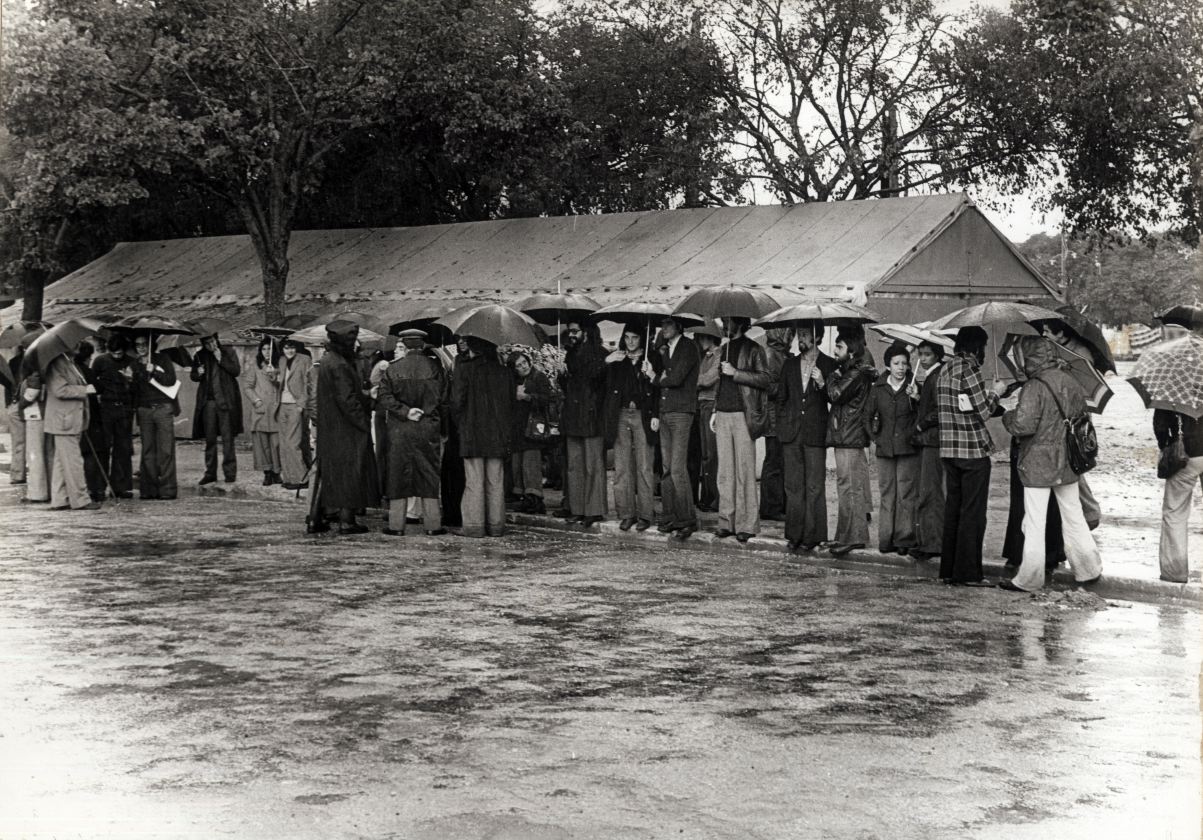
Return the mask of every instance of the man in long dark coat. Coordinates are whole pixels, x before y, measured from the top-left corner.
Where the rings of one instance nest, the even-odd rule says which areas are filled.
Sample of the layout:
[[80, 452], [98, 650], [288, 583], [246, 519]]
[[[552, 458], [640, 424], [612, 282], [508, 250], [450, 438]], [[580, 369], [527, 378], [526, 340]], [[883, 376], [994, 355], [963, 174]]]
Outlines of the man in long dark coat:
[[220, 345], [216, 335], [202, 337], [202, 349], [196, 354], [190, 378], [199, 384], [193, 418], [192, 439], [205, 439], [205, 472], [199, 484], [215, 483], [217, 476], [217, 442], [219, 435], [222, 442], [222, 468], [226, 484], [236, 481], [237, 468], [235, 437], [243, 431], [241, 395], [238, 378], [241, 372], [240, 363], [232, 348]]
[[365, 533], [368, 528], [356, 522], [356, 510], [379, 506], [381, 496], [371, 438], [371, 414], [370, 399], [364, 392], [356, 361], [359, 325], [346, 321], [337, 320], [327, 325], [328, 348], [319, 365], [316, 400], [317, 406], [317, 458], [321, 497], [320, 506], [338, 510], [340, 534]]
[[606, 374], [605, 352], [596, 325], [573, 322], [568, 324], [566, 332], [566, 371], [562, 376], [565, 397], [561, 415], [561, 430], [566, 439], [567, 457], [567, 479], [565, 483], [569, 509], [576, 521], [586, 528], [604, 519], [606, 512], [606, 476], [603, 410]]
[[423, 525], [427, 535], [443, 534], [439, 501], [441, 444], [440, 436], [441, 420], [447, 397], [446, 380], [441, 363], [422, 352], [426, 335], [422, 330], [412, 329], [400, 333], [405, 352], [392, 362], [380, 378], [376, 408], [386, 414], [388, 443], [385, 493], [389, 499], [389, 522], [383, 533], [393, 536], [404, 535], [409, 497], [417, 497], [421, 500]]
[[467, 353], [458, 356], [451, 386], [451, 407], [458, 425], [460, 454], [464, 464], [465, 484], [461, 505], [463, 532], [466, 537], [503, 536], [505, 519], [503, 478], [505, 460], [511, 453], [512, 416], [516, 390], [512, 371], [499, 361], [496, 346], [469, 336], [466, 340]]

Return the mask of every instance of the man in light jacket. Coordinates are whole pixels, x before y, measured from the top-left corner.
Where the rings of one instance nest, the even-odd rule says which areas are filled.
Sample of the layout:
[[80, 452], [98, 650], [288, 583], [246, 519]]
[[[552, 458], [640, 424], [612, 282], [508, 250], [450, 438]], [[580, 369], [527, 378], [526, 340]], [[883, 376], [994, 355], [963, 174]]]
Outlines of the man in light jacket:
[[46, 372], [45, 398], [42, 408], [44, 433], [50, 449], [47, 460], [51, 463], [51, 510], [97, 510], [102, 506], [91, 499], [87, 485], [80, 445], [81, 436], [89, 424], [88, 396], [96, 393], [95, 387], [87, 383], [83, 374], [68, 356], [61, 355], [52, 360]]

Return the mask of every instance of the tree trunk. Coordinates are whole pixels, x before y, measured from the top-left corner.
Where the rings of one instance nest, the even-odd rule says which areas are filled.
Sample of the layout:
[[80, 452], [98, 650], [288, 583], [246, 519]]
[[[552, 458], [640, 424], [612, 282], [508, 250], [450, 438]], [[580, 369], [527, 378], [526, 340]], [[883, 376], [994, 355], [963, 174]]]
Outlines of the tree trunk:
[[22, 320], [28, 320], [39, 321], [43, 319], [44, 299], [44, 292], [48, 274], [41, 269], [27, 268], [22, 271], [22, 285], [23, 303]]
[[276, 259], [263, 262], [263, 278], [264, 300], [263, 313], [264, 323], [270, 325], [282, 322], [286, 315], [285, 308], [285, 291], [290, 265], [286, 255], [286, 250]]

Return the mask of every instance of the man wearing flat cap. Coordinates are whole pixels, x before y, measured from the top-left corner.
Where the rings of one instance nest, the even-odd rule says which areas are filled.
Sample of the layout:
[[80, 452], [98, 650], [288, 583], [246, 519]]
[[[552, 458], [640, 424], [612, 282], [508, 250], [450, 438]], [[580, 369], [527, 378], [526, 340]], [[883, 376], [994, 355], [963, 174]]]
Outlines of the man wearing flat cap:
[[424, 353], [426, 333], [416, 328], [400, 332], [401, 351], [380, 377], [376, 406], [386, 414], [388, 445], [385, 495], [389, 498], [389, 523], [384, 533], [393, 536], [404, 535], [409, 498], [414, 496], [421, 500], [423, 526], [427, 535], [443, 534], [440, 506], [441, 421], [448, 395], [446, 378], [441, 364]]
[[190, 376], [191, 380], [198, 383], [192, 430], [192, 439], [205, 439], [205, 472], [199, 484], [208, 484], [217, 481], [217, 443], [220, 436], [222, 444], [222, 470], [227, 484], [236, 481], [237, 468], [235, 439], [243, 430], [241, 393], [239, 385], [240, 363], [232, 348], [221, 345], [216, 335], [202, 336], [202, 349], [196, 354]]
[[[359, 326], [351, 322], [337, 319], [327, 325], [327, 350], [319, 363], [316, 399], [317, 457], [321, 507], [338, 511], [340, 534], [365, 533], [367, 528], [356, 521], [356, 510], [380, 505], [380, 492], [371, 436], [371, 409], [369, 397], [364, 393], [356, 362]], [[311, 530], [325, 530], [325, 525], [311, 526]]]

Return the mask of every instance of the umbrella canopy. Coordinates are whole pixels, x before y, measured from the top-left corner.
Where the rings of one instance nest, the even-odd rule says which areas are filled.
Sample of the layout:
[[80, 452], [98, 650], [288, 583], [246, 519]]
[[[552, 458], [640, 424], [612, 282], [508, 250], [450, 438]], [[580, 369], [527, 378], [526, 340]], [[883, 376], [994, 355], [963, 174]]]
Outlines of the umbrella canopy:
[[82, 341], [98, 332], [104, 325], [98, 320], [83, 318], [63, 322], [41, 334], [29, 346], [24, 355], [21, 366], [23, 375], [27, 376], [35, 371], [44, 374], [52, 361], [60, 355], [72, 356]]
[[483, 301], [467, 299], [446, 299], [434, 301], [424, 301], [404, 310], [404, 317], [390, 325], [388, 332], [395, 335], [406, 329], [420, 329], [427, 332], [428, 340], [431, 344], [444, 345], [454, 343], [454, 335], [444, 326], [434, 324], [437, 320], [455, 311], [483, 305]]
[[[1068, 331], [1090, 347], [1093, 358], [1090, 362], [1101, 372], [1116, 372], [1116, 367], [1109, 344], [1100, 327], [1088, 319], [1071, 305], [1063, 305], [1055, 308], [1059, 320]], [[1043, 325], [1039, 319], [1031, 323], [1039, 330]]]
[[1203, 306], [1183, 304], [1171, 307], [1155, 316], [1156, 320], [1163, 324], [1180, 326], [1190, 329], [1197, 329], [1203, 326]]
[[920, 343], [927, 342], [938, 345], [949, 351], [953, 349], [955, 342], [954, 338], [946, 332], [933, 330], [927, 327], [930, 321], [915, 325], [892, 323], [868, 325], [868, 328], [880, 334], [882, 341], [891, 342], [896, 342], [917, 348]]
[[0, 384], [10, 388], [14, 386], [16, 381], [8, 360], [0, 356]]
[[757, 289], [744, 286], [731, 285], [724, 287], [706, 287], [695, 290], [682, 299], [674, 309], [674, 313], [693, 314], [706, 319], [740, 317], [755, 320], [779, 309], [780, 305], [775, 298]]
[[538, 293], [522, 299], [512, 305], [513, 309], [526, 314], [539, 323], [553, 325], [570, 322], [577, 318], [583, 318], [597, 311], [601, 306], [594, 300], [584, 295], [569, 293]]
[[809, 322], [817, 322], [830, 325], [844, 326], [877, 322], [881, 317], [867, 308], [846, 302], [810, 299], [793, 305], [779, 308], [756, 320], [754, 324], [761, 327], [788, 326]]
[[[1065, 370], [1082, 390], [1089, 410], [1093, 413], [1102, 413], [1113, 393], [1100, 372], [1096, 367], [1092, 358], [1079, 354], [1049, 339], [1049, 344], [1055, 356], [1066, 364]], [[1018, 382], [1027, 379], [1023, 369], [1024, 359], [1018, 342], [1025, 336], [1008, 332], [998, 355]]]
[[1197, 419], [1203, 416], [1203, 337], [1188, 335], [1175, 340], [1152, 346], [1144, 350], [1137, 362], [1129, 380], [1144, 400], [1147, 407], [1172, 410]]
[[186, 322], [187, 324], [198, 337], [207, 337], [231, 330], [231, 323], [222, 319], [211, 317], [203, 317], [198, 319], [193, 319]]
[[194, 335], [194, 330], [181, 320], [152, 314], [129, 316], [109, 325], [111, 329], [145, 332], [150, 332], [160, 335]]
[[639, 301], [626, 301], [601, 308], [592, 314], [593, 321], [608, 321], [623, 324], [637, 324], [642, 327], [657, 326], [665, 318], [671, 316], [680, 322], [684, 328], [700, 326], [705, 325], [705, 319], [697, 315], [683, 312], [674, 313], [671, 307], [667, 304]]
[[9, 325], [0, 332], [0, 349], [11, 349], [22, 345], [27, 347], [31, 341], [53, 325], [49, 322], [37, 321], [20, 321]]
[[1058, 312], [1034, 305], [1010, 301], [989, 301], [949, 313], [933, 321], [930, 325], [931, 329], [959, 328], [966, 326], [985, 326], [994, 324], [1029, 323], [1033, 321], [1056, 320], [1062, 318]]
[[457, 310], [433, 323], [445, 328], [455, 335], [473, 337], [498, 345], [518, 344], [537, 348], [543, 344], [541, 332], [526, 315], [512, 308], [497, 304], [484, 304]]
[[257, 336], [270, 336], [278, 338], [283, 338], [305, 327], [312, 320], [303, 316], [294, 314], [285, 317], [279, 323], [274, 325], [252, 326], [244, 328], [244, 332]]
[[[327, 340], [327, 322], [310, 326], [288, 335], [288, 339], [309, 346], [322, 346]], [[358, 338], [362, 346], [367, 349], [382, 349], [387, 341], [386, 337], [361, 325], [358, 334]], [[329, 321], [342, 320], [351, 320], [334, 318]]]

